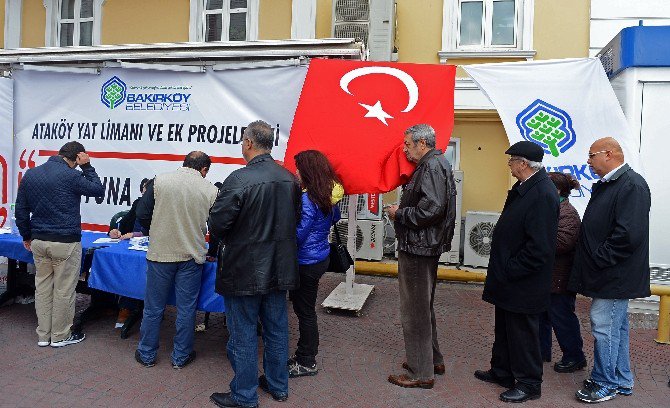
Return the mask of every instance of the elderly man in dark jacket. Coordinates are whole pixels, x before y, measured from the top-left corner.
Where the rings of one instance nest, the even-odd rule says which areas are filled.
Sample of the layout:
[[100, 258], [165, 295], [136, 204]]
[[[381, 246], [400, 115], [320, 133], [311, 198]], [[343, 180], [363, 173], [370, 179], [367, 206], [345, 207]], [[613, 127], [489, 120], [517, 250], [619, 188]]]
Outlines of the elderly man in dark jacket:
[[594, 142], [589, 151], [588, 164], [602, 179], [593, 186], [591, 198], [585, 211], [577, 245], [574, 265], [568, 288], [593, 299], [590, 312], [592, 333], [594, 337], [594, 365], [590, 378], [585, 381], [585, 387], [576, 393], [577, 398], [586, 402], [600, 402], [614, 398], [618, 394], [631, 395], [634, 379], [630, 368], [629, 345], [629, 330], [627, 312], [629, 299], [650, 296], [649, 243], [649, 215], [651, 203], [650, 190], [645, 180], [625, 163], [623, 152], [618, 142], [612, 138], [603, 138]]
[[[81, 223], [80, 204], [82, 196], [96, 197], [104, 195], [104, 188], [82, 144], [74, 141], [63, 144], [57, 155], [51, 157], [43, 164], [27, 171], [18, 187], [16, 207], [16, 222], [26, 250], [32, 251], [36, 267], [35, 284], [35, 306], [37, 317], [38, 347], [61, 347], [80, 342], [86, 337], [83, 333], [71, 331], [75, 310], [75, 288], [80, 274], [82, 250], [81, 243]], [[81, 168], [81, 172], [74, 169], [78, 166]]]
[[386, 210], [394, 222], [398, 247], [398, 274], [400, 298], [400, 310], [407, 360], [402, 366], [410, 374], [390, 375], [387, 381], [402, 387], [432, 388], [434, 384], [434, 374], [445, 374], [444, 360], [438, 344], [433, 305], [439, 256], [450, 249], [454, 231], [456, 190], [451, 167], [440, 150], [435, 149], [435, 133], [432, 127], [421, 123], [411, 127], [405, 132], [404, 151], [408, 160], [418, 164], [409, 181], [404, 187], [399, 206], [391, 206]]
[[509, 164], [512, 175], [518, 180], [509, 191], [503, 210], [494, 230], [487, 275], [482, 299], [495, 305], [495, 338], [492, 351], [491, 368], [486, 371], [476, 371], [474, 376], [483, 381], [496, 383], [509, 389], [500, 395], [501, 400], [507, 402], [520, 402], [541, 397], [542, 361], [539, 340], [539, 315], [548, 309], [550, 301], [551, 273], [554, 259], [559, 211], [559, 196], [541, 163], [544, 152], [540, 146], [532, 142], [522, 141], [511, 146], [505, 153], [510, 155]]
[[270, 154], [274, 141], [274, 132], [268, 123], [257, 121], [247, 126], [242, 139], [242, 154], [247, 163], [246, 167], [236, 170], [227, 177], [211, 210], [209, 224], [212, 233], [221, 238], [216, 283], [216, 291], [225, 297], [227, 323], [230, 336], [227, 347], [229, 360], [235, 373], [230, 385], [230, 392], [212, 394], [211, 399], [216, 405], [223, 407], [252, 407], [258, 405], [258, 345], [256, 335], [256, 325], [259, 317], [263, 327], [263, 365], [265, 374], [260, 381], [260, 386], [276, 400], [283, 401], [288, 398], [288, 325], [286, 291], [298, 288], [298, 267], [296, 237], [296, 227], [300, 209], [301, 191], [294, 176], [276, 163]]

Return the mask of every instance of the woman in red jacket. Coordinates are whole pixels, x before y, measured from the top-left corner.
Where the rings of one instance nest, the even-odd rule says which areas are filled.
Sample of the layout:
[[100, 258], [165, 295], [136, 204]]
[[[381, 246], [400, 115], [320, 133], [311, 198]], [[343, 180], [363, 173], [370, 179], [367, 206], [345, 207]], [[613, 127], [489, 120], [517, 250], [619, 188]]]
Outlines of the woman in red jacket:
[[568, 174], [550, 171], [549, 176], [557, 188], [560, 198], [560, 207], [555, 260], [552, 272], [551, 308], [540, 316], [540, 340], [543, 359], [547, 362], [551, 361], [552, 327], [563, 355], [562, 359], [554, 365], [554, 370], [561, 373], [567, 373], [586, 368], [586, 361], [583, 351], [583, 343], [581, 335], [579, 322], [575, 314], [575, 305], [576, 293], [567, 291], [567, 286], [575, 255], [575, 247], [581, 224], [579, 214], [569, 201], [569, 197], [572, 189], [579, 189], [579, 182]]

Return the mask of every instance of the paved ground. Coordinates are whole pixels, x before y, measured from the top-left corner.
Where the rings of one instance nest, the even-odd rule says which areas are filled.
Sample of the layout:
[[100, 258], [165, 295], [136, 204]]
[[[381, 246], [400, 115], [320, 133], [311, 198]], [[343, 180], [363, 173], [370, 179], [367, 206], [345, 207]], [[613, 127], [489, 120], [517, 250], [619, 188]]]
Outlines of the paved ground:
[[[433, 390], [408, 390], [391, 385], [386, 380], [389, 373], [402, 373], [400, 366], [405, 357], [398, 312], [397, 280], [391, 278], [357, 277], [358, 282], [375, 284], [376, 289], [359, 318], [346, 313], [327, 314], [319, 308], [321, 345], [318, 363], [321, 370], [317, 376], [290, 380], [290, 400], [279, 404], [260, 391], [260, 405], [267, 407], [476, 407], [507, 406], [497, 399], [502, 388], [477, 381], [473, 376], [474, 369], [488, 368], [493, 328], [493, 307], [481, 301], [481, 285], [439, 283], [436, 296], [436, 308], [441, 344], [446, 360], [446, 376], [439, 376]], [[37, 348], [34, 330], [36, 323], [33, 305], [14, 305], [0, 308], [0, 407], [80, 407], [100, 406], [131, 407], [201, 407], [214, 406], [207, 400], [213, 391], [227, 391], [232, 372], [225, 354], [226, 331], [222, 315], [212, 315], [210, 331], [196, 334], [197, 361], [183, 370], [172, 370], [169, 358], [175, 311], [170, 308], [163, 323], [162, 344], [157, 367], [142, 368], [132, 359], [138, 338], [136, 332], [127, 340], [120, 339], [113, 327], [114, 317], [107, 317], [86, 326], [87, 339], [82, 343], [61, 349]], [[670, 407], [670, 389], [667, 384], [670, 373], [670, 347], [654, 343], [655, 329], [633, 329], [631, 342], [632, 362], [636, 376], [635, 395], [619, 398], [602, 404], [609, 407]], [[542, 399], [524, 404], [529, 407], [585, 407], [574, 399], [574, 393], [588, 372], [582, 371], [572, 374], [557, 374], [546, 363]], [[578, 313], [581, 318], [587, 356], [592, 355], [592, 341], [588, 329], [588, 299], [579, 298]], [[326, 274], [322, 281], [319, 302], [343, 279], [342, 275]], [[291, 346], [295, 347], [297, 328], [296, 318], [290, 313]], [[87, 305], [87, 297], [80, 296], [78, 311]], [[555, 344], [554, 359], [558, 358], [559, 349]]]

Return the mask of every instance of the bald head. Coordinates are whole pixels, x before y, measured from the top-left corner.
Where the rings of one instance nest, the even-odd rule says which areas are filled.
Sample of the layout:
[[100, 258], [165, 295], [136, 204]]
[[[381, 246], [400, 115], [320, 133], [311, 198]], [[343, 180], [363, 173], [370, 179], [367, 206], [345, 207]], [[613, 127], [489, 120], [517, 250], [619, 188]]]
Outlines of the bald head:
[[610, 172], [624, 163], [624, 153], [618, 141], [611, 137], [607, 137], [596, 140], [589, 149], [589, 156], [588, 163], [595, 173], [602, 177]]

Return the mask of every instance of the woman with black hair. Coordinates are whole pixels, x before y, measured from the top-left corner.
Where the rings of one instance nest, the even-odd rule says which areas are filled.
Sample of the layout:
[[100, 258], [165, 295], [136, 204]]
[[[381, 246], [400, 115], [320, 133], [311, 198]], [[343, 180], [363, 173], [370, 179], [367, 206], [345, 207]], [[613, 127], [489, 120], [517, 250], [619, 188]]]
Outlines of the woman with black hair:
[[325, 273], [328, 266], [330, 249], [328, 239], [331, 226], [340, 219], [340, 212], [336, 203], [343, 198], [344, 191], [340, 181], [325, 155], [315, 150], [309, 150], [298, 153], [295, 157], [297, 177], [303, 190], [301, 219], [297, 229], [297, 238], [300, 285], [298, 289], [291, 291], [290, 296], [299, 324], [299, 338], [294, 356], [290, 358], [288, 363], [289, 377], [295, 377], [316, 375], [318, 371], [315, 358], [318, 352], [319, 336], [315, 307], [320, 277]]
[[587, 363], [583, 351], [583, 345], [578, 318], [575, 314], [575, 307], [576, 293], [568, 291], [567, 286], [574, 259], [576, 244], [581, 224], [579, 214], [568, 200], [572, 190], [580, 188], [579, 182], [568, 174], [557, 172], [547, 173], [558, 190], [560, 203], [555, 261], [552, 272], [551, 302], [550, 309], [540, 315], [540, 338], [541, 350], [544, 361], [551, 362], [552, 327], [563, 355], [561, 360], [554, 365], [554, 370], [560, 373], [568, 373], [585, 368]]

